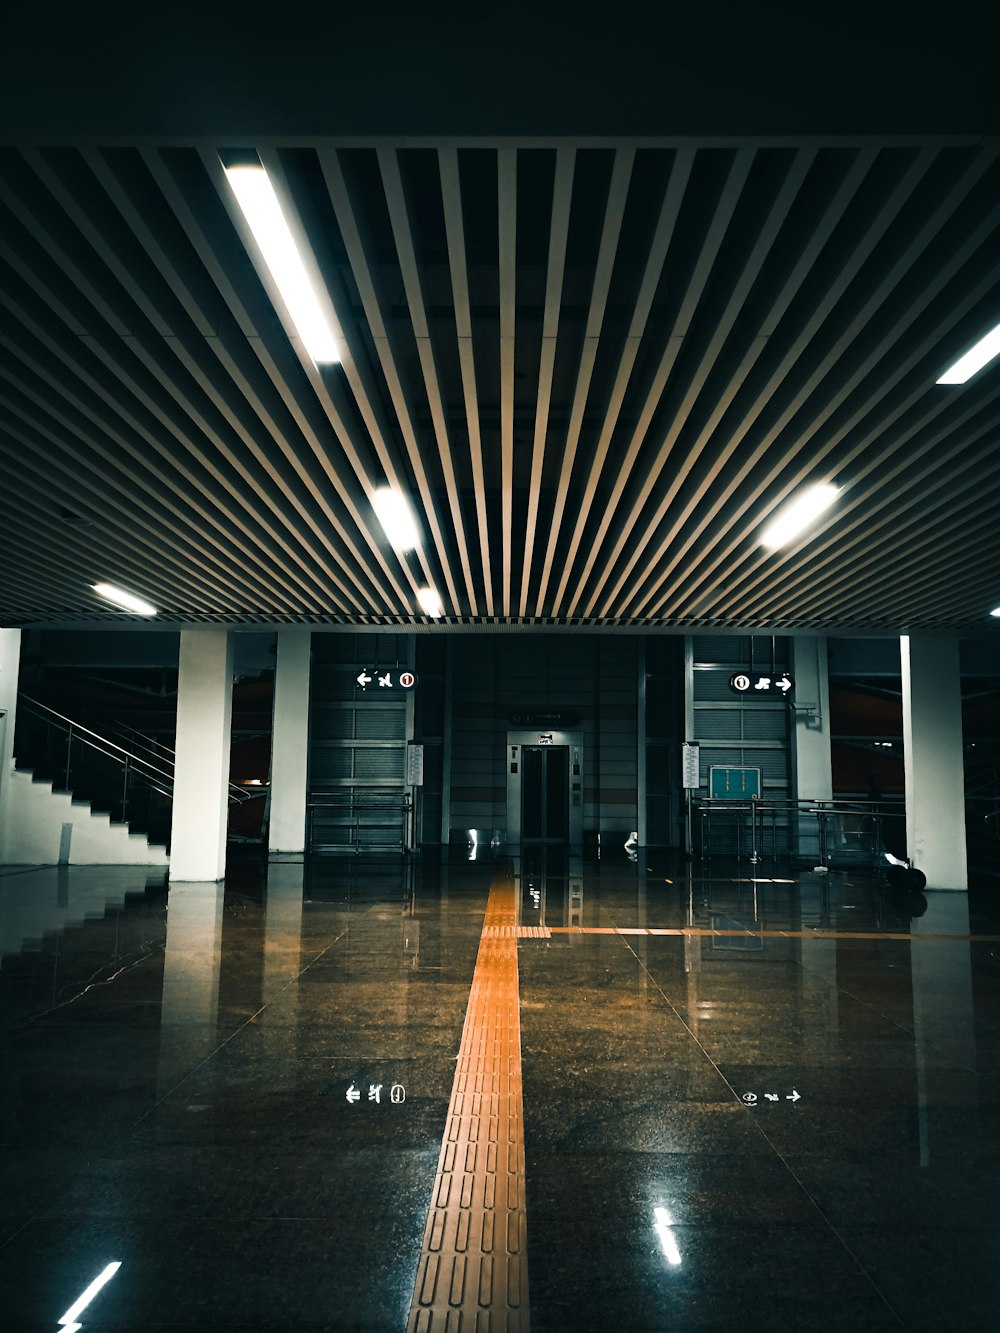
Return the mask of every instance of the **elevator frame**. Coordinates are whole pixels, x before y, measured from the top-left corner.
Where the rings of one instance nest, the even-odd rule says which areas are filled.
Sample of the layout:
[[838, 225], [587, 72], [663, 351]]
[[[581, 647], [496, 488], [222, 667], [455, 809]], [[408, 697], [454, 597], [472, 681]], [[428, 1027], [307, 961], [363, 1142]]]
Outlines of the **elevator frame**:
[[521, 750], [524, 746], [566, 746], [569, 753], [568, 773], [569, 848], [582, 850], [583, 838], [584, 791], [585, 768], [583, 731], [578, 730], [520, 729], [507, 730], [505, 757], [506, 781], [506, 841], [509, 846], [520, 846], [522, 839], [522, 786], [521, 779], [523, 768]]

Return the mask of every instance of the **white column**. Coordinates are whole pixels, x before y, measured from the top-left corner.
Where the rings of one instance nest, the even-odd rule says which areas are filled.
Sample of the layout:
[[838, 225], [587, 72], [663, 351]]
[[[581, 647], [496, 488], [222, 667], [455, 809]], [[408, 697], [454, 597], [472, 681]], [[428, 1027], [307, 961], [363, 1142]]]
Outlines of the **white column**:
[[11, 844], [7, 834], [8, 815], [7, 810], [11, 786], [9, 775], [13, 767], [13, 746], [19, 672], [21, 631], [17, 629], [0, 629], [0, 711], [3, 715], [0, 719], [0, 864], [8, 864], [6, 849]]
[[232, 641], [227, 630], [183, 630], [180, 636], [176, 753], [171, 840], [170, 881], [202, 882], [222, 879], [225, 873], [232, 702]]
[[274, 695], [269, 803], [269, 855], [301, 854], [305, 849], [311, 635], [310, 630], [291, 629], [278, 631]]
[[958, 640], [902, 636], [900, 641], [902, 682], [907, 853], [914, 865], [926, 875], [928, 888], [966, 890], [968, 886], [965, 817], [962, 714]]
[[[792, 796], [798, 801], [832, 801], [832, 767], [830, 734], [827, 641], [825, 636], [795, 636], [792, 640], [792, 674], [795, 685], [791, 714], [792, 732]], [[820, 853], [818, 821], [814, 816], [799, 814], [797, 848], [799, 856], [816, 859]]]

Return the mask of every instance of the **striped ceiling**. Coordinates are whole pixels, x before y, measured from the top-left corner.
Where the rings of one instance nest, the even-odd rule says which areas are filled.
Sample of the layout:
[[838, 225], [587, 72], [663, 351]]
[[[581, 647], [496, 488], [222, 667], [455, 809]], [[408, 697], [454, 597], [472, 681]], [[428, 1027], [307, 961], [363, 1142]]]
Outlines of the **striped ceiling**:
[[[299, 345], [231, 196], [222, 163], [248, 157], [220, 143], [0, 149], [0, 625], [128, 622], [89, 589], [104, 579], [151, 599], [166, 623], [428, 625], [415, 596], [428, 583], [442, 595], [445, 625], [662, 626], [981, 631], [1000, 596], [1000, 360], [961, 387], [936, 386], [940, 372], [1000, 318], [1000, 169], [995, 148], [971, 143], [808, 146], [529, 141], [254, 145], [306, 250], [343, 348], [342, 364], [317, 367]], [[835, 508], [789, 549], [768, 553], [758, 543], [761, 525], [787, 496], [823, 480], [843, 488]], [[406, 491], [418, 520], [422, 545], [407, 557], [392, 552], [369, 503], [372, 489], [387, 482]]]

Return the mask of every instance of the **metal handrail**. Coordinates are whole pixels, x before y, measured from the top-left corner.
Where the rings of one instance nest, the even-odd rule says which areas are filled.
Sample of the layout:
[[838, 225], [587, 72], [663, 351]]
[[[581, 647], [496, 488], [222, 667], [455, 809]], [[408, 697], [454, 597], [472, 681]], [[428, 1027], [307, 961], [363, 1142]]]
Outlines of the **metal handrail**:
[[[123, 810], [127, 801], [127, 790], [130, 772], [162, 796], [172, 799], [175, 776], [175, 750], [165, 745], [161, 746], [163, 766], [152, 762], [118, 744], [74, 719], [21, 692], [18, 698], [19, 705], [48, 725], [67, 735], [67, 755], [64, 773], [65, 787], [69, 788], [72, 742], [75, 736], [83, 744], [117, 763], [124, 773]], [[233, 804], [241, 804], [260, 797], [265, 788], [255, 788], [252, 792], [229, 781], [228, 786], [228, 801]]]

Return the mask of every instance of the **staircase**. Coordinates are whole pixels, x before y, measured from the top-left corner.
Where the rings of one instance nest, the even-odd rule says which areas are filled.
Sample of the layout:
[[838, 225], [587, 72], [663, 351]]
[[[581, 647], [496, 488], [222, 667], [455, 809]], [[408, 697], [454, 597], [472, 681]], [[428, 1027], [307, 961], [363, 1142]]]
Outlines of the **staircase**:
[[[18, 696], [15, 757], [3, 858], [7, 863], [50, 864], [65, 862], [80, 864], [167, 865], [171, 825], [175, 754], [172, 748], [124, 724], [107, 718], [82, 723], [25, 694]], [[261, 793], [229, 784], [230, 808], [259, 798]]]

